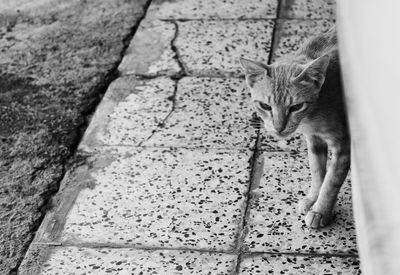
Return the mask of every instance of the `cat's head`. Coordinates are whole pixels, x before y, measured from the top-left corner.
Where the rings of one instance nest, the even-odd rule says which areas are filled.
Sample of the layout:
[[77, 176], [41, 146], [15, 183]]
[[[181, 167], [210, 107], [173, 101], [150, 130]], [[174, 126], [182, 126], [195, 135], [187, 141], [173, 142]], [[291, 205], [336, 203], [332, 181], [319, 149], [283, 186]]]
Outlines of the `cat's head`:
[[312, 111], [317, 100], [322, 86], [325, 80], [326, 71], [329, 63], [329, 56], [325, 55], [305, 64], [301, 64], [293, 61], [282, 61], [269, 65], [241, 58], [240, 61], [245, 72], [246, 80], [247, 84], [250, 88], [255, 109], [264, 122], [265, 129], [279, 137], [284, 137], [293, 133], [298, 127], [303, 118], [307, 116]]

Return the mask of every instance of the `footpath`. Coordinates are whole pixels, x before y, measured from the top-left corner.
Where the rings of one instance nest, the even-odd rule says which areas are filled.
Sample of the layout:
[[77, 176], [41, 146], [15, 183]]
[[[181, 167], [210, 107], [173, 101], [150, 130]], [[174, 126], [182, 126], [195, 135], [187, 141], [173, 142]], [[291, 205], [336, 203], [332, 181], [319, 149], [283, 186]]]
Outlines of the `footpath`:
[[351, 201], [350, 179], [346, 182], [340, 194], [334, 224], [319, 231], [308, 229], [297, 211], [297, 202], [309, 187], [310, 177], [304, 140], [299, 135], [281, 142], [250, 126], [252, 108], [238, 60], [240, 56], [267, 62], [294, 52], [307, 36], [330, 29], [335, 20], [335, 3], [331, 1], [294, 1], [257, 0], [239, 1], [189, 0], [159, 1], [153, 0], [150, 5], [119, 66], [120, 76], [112, 82], [94, 115], [76, 153], [77, 162], [67, 172], [17, 274], [279, 274], [360, 274]]

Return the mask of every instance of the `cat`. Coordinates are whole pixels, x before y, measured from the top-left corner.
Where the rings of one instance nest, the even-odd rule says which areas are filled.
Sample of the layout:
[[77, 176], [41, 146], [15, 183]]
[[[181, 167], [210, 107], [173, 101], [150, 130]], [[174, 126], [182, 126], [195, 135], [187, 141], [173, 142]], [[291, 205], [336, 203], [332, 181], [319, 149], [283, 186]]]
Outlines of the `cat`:
[[[333, 218], [333, 209], [340, 189], [348, 173], [350, 166], [350, 139], [343, 96], [336, 31], [335, 26], [325, 33], [320, 34], [306, 41], [291, 58], [283, 58], [272, 64], [268, 65], [242, 58], [240, 62], [244, 71], [247, 85], [250, 89], [255, 110], [262, 120], [266, 130], [278, 137], [283, 138], [288, 136], [295, 132], [301, 133], [306, 137], [308, 154], [312, 178], [310, 191], [299, 203], [299, 212], [305, 215], [305, 225], [310, 228], [321, 228], [331, 223]], [[331, 159], [327, 167], [328, 149], [331, 153]]]

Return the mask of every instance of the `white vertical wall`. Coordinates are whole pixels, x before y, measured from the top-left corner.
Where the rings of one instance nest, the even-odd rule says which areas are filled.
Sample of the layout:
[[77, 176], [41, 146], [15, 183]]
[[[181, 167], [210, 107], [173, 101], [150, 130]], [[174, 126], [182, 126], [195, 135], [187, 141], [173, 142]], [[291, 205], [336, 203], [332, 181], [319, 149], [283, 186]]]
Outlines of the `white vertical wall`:
[[400, 269], [400, 1], [396, 0], [379, 1], [375, 0], [338, 0], [337, 7], [337, 20], [339, 40], [339, 44], [348, 112], [352, 137], [352, 161], [353, 195], [359, 249], [361, 260], [363, 275], [400, 275]]

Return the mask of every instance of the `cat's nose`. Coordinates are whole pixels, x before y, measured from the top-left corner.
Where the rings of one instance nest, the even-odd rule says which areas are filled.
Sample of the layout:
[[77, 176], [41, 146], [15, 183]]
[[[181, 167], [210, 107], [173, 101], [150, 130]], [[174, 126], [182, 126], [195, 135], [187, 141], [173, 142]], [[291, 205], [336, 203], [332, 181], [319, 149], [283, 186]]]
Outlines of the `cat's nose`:
[[289, 133], [285, 132], [285, 128], [281, 128], [275, 131], [277, 132], [275, 133], [276, 137], [281, 138], [285, 138], [289, 135], [287, 134]]
[[275, 125], [275, 127], [274, 127], [276, 132], [279, 134], [281, 134], [285, 129], [285, 125]]
[[287, 118], [283, 109], [278, 109], [274, 111], [273, 112], [273, 125], [275, 129], [278, 134], [282, 133], [286, 127], [287, 122]]

